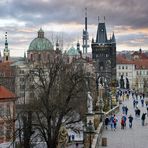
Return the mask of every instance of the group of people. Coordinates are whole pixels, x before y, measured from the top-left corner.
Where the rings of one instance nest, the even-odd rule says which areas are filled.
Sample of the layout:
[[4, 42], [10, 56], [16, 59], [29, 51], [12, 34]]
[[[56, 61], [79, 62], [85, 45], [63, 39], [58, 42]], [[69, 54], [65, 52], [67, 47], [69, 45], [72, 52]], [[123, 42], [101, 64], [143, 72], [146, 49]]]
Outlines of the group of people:
[[[135, 110], [135, 116], [136, 118], [140, 118], [140, 114], [141, 112], [138, 106], [139, 106], [139, 102], [141, 102], [141, 106], [144, 107], [144, 103], [145, 95], [141, 93], [139, 95], [137, 92], [133, 92], [129, 91], [122, 93], [124, 92], [119, 91], [118, 96], [122, 97], [123, 99], [124, 97], [125, 96], [121, 96], [126, 94], [127, 97], [128, 95], [127, 99], [129, 99], [130, 93], [133, 93], [131, 94], [133, 102], [133, 106]], [[134, 117], [130, 113], [128, 117], [128, 107], [124, 105], [122, 107], [122, 115], [120, 120], [121, 128], [121, 129], [125, 129], [127, 121], [128, 119], [129, 128], [132, 128], [133, 124]], [[107, 130], [109, 125], [110, 125], [111, 130], [114, 130], [115, 132], [117, 125], [118, 122], [119, 124], [119, 119], [117, 118], [115, 114], [113, 115], [109, 116], [111, 117], [106, 117], [105, 120], [105, 126]], [[141, 116], [142, 126], [144, 126], [145, 125], [146, 113], [148, 117], [148, 104], [146, 105], [147, 113], [143, 112]]]
[[[116, 130], [118, 121], [119, 121], [115, 114], [113, 115], [110, 116], [112, 117], [106, 117], [105, 120], [105, 126], [107, 130], [108, 128], [109, 124], [110, 126], [112, 131], [113, 129], [115, 131]], [[121, 118], [121, 123], [120, 121], [121, 125], [121, 129], [125, 129], [126, 125], [127, 117], [124, 113]], [[128, 118], [129, 124], [129, 128], [133, 128], [132, 127], [133, 118], [131, 114], [130, 114]]]

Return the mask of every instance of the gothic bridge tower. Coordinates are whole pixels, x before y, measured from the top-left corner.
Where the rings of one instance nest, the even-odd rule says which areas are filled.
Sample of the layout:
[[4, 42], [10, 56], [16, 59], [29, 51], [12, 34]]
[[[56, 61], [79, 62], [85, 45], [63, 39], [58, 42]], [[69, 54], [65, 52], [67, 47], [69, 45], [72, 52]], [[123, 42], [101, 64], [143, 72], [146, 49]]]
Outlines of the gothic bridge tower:
[[113, 32], [111, 39], [110, 37], [109, 41], [107, 38], [107, 34], [106, 29], [105, 22], [102, 23], [98, 22], [98, 26], [97, 31], [96, 40], [92, 39], [91, 48], [92, 46], [92, 59], [96, 61], [96, 73], [98, 78], [101, 77], [106, 78], [104, 79], [107, 83], [108, 84], [113, 84], [115, 82], [116, 76], [116, 42], [115, 37]]

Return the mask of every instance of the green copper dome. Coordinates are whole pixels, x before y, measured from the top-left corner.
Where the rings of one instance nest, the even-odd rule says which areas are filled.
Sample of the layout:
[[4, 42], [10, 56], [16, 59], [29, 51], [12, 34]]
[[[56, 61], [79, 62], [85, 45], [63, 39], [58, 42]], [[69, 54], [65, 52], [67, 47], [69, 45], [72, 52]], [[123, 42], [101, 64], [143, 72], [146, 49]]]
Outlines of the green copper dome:
[[33, 40], [30, 44], [29, 49], [31, 51], [36, 51], [49, 50], [53, 50], [53, 46], [51, 42], [46, 38], [44, 37], [44, 33], [42, 29], [41, 28], [38, 32], [38, 37]]
[[78, 50], [73, 47], [71, 47], [67, 52], [68, 55], [71, 56], [75, 56], [79, 55], [79, 52], [77, 51]]

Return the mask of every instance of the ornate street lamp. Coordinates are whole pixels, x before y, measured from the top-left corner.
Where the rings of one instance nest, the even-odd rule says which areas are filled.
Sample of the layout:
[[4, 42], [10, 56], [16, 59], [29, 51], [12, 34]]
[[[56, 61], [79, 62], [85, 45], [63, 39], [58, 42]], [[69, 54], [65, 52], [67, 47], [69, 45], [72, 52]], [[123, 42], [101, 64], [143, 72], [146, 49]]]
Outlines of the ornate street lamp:
[[94, 128], [93, 124], [91, 120], [89, 120], [89, 122], [86, 128], [86, 131], [89, 135], [89, 148], [91, 148], [92, 144], [92, 135], [94, 132], [95, 131]]

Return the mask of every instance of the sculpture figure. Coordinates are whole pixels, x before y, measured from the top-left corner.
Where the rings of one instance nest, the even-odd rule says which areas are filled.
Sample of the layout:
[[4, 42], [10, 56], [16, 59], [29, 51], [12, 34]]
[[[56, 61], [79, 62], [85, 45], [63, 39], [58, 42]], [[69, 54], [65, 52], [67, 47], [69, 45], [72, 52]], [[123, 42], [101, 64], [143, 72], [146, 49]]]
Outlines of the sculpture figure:
[[61, 127], [59, 131], [58, 139], [59, 147], [64, 148], [66, 145], [68, 141], [68, 132], [64, 126], [61, 126]]
[[120, 82], [120, 88], [122, 89], [126, 88], [124, 86], [124, 82], [123, 75], [121, 75]]
[[88, 113], [93, 113], [93, 99], [91, 95], [90, 96], [90, 92], [88, 92], [87, 105]]
[[126, 89], [129, 89], [129, 81], [127, 77], [126, 78]]

